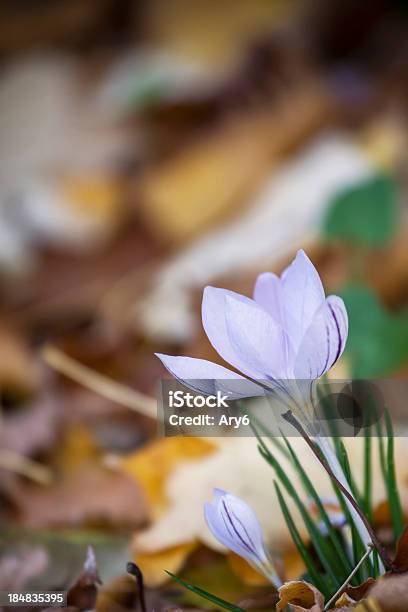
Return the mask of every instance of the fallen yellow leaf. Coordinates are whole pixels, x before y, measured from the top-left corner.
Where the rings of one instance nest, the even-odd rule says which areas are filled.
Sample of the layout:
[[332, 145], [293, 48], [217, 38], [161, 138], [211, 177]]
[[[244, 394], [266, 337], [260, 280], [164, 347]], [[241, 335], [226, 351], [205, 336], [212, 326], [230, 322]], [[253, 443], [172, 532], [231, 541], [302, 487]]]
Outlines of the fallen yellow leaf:
[[216, 448], [215, 444], [206, 439], [201, 438], [177, 437], [169, 437], [156, 440], [124, 459], [121, 464], [122, 470], [136, 479], [141, 486], [151, 507], [152, 515], [156, 516], [166, 508], [167, 502], [165, 487], [168, 476], [180, 463], [203, 458], [213, 452]]
[[167, 570], [173, 573], [177, 573], [183, 566], [188, 557], [199, 544], [196, 542], [190, 542], [159, 551], [155, 553], [139, 554], [134, 554], [134, 561], [142, 571], [145, 583], [150, 587], [157, 587], [169, 580], [169, 576], [164, 572]]
[[278, 589], [280, 597], [276, 607], [277, 612], [280, 612], [285, 609], [287, 605], [291, 605], [292, 612], [300, 612], [304, 610], [310, 610], [310, 612], [322, 612], [324, 605], [324, 599], [322, 594], [314, 586], [302, 581], [292, 581], [284, 584]]

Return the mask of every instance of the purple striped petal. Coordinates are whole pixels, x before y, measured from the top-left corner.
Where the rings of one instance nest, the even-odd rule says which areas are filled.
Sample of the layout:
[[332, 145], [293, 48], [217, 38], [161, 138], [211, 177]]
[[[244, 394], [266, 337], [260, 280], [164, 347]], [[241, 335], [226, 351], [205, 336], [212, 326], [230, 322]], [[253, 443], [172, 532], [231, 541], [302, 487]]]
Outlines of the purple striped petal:
[[317, 379], [329, 370], [336, 362], [344, 351], [348, 332], [348, 321], [347, 312], [343, 300], [336, 296], [329, 296], [323, 305], [319, 308], [303, 338], [296, 360], [295, 369], [295, 377], [301, 379]]
[[244, 501], [237, 497], [219, 489], [214, 489], [215, 496], [213, 502], [205, 504], [204, 511], [206, 521], [209, 528], [218, 541], [226, 547], [253, 564], [261, 567], [269, 563], [265, 549], [261, 526], [254, 512]]

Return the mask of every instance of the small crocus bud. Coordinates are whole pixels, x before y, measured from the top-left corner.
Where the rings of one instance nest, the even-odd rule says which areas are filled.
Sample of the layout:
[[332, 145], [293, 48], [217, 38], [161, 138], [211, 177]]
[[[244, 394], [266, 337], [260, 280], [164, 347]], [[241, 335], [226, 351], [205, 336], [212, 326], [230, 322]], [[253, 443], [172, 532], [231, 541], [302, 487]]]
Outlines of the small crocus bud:
[[220, 489], [214, 489], [214, 501], [205, 504], [204, 513], [207, 524], [214, 537], [222, 544], [246, 560], [253, 566], [264, 574], [275, 586], [279, 586], [281, 582], [273, 566], [265, 547], [261, 526], [253, 510], [241, 499]]

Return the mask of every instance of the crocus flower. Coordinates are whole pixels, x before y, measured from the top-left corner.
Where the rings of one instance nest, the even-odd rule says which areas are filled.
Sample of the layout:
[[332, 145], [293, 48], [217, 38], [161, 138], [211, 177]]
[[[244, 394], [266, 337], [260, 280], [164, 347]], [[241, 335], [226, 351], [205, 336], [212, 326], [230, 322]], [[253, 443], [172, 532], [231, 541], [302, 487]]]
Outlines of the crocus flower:
[[[348, 318], [344, 303], [340, 297], [333, 295], [326, 297], [319, 274], [304, 251], [300, 250], [293, 261], [280, 276], [267, 272], [257, 277], [252, 299], [225, 289], [205, 287], [202, 305], [202, 322], [209, 341], [221, 357], [241, 374], [206, 360], [157, 354], [170, 373], [187, 387], [204, 394], [211, 394], [222, 382], [224, 392], [230, 380], [235, 382], [231, 387], [231, 399], [265, 394], [265, 386], [281, 393], [280, 397], [285, 405], [285, 396], [289, 396], [289, 402], [294, 400], [304, 416], [304, 408], [288, 389], [293, 389], [294, 385], [284, 384], [287, 380], [305, 381], [309, 387], [335, 364], [344, 351], [348, 332]], [[315, 431], [315, 440], [337, 479], [349, 491], [349, 485], [329, 440]], [[371, 538], [364, 524], [350, 501], [344, 498], [364, 545], [371, 546]], [[301, 385], [303, 389], [301, 400], [312, 394]]]
[[281, 584], [265, 547], [262, 529], [254, 511], [241, 499], [220, 489], [214, 489], [214, 501], [205, 504], [204, 512], [207, 525], [216, 539], [227, 548], [231, 550], [246, 560], [253, 566], [260, 571], [277, 587]]
[[[263, 273], [257, 278], [252, 299], [228, 290], [212, 287], [205, 287], [202, 305], [202, 318], [203, 326], [209, 340], [220, 356], [243, 375], [208, 361], [186, 357], [175, 357], [161, 354], [157, 355], [173, 376], [196, 391], [207, 394], [214, 390], [208, 382], [226, 379], [242, 380], [247, 377], [253, 380], [265, 381], [273, 386], [283, 380], [298, 379], [315, 381], [328, 371], [340, 357], [344, 349], [348, 331], [348, 321], [346, 309], [341, 298], [333, 295], [326, 298], [319, 275], [304, 251], [300, 250], [293, 261], [279, 277], [272, 273]], [[255, 385], [242, 385], [241, 397], [260, 394]]]

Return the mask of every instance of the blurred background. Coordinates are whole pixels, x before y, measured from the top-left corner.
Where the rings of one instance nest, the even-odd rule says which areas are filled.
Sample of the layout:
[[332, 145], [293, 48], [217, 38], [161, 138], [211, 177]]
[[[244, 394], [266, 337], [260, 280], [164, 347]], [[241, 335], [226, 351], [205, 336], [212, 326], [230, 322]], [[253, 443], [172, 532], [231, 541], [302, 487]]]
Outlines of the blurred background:
[[[306, 250], [321, 274], [327, 290], [343, 295], [351, 317], [348, 350], [332, 376], [405, 377], [408, 364], [408, 219], [407, 214], [408, 10], [404, 0], [331, 0], [138, 0], [3, 0], [0, 7], [0, 474], [0, 589], [36, 584], [53, 589], [70, 584], [79, 573], [88, 543], [95, 546], [101, 575], [106, 581], [121, 574], [128, 556], [145, 554], [143, 567], [153, 594], [165, 580], [162, 569], [181, 569], [188, 559], [192, 567], [217, 567], [217, 575], [237, 590], [244, 570], [219, 569], [219, 553], [198, 546], [192, 518], [184, 536], [133, 540], [170, 509], [165, 482], [180, 464], [219, 452], [206, 440], [156, 439], [155, 387], [164, 373], [154, 351], [218, 360], [200, 326], [200, 303], [203, 286], [211, 284], [249, 294], [259, 271], [281, 271], [299, 247]], [[182, 514], [175, 531], [184, 531]]]

